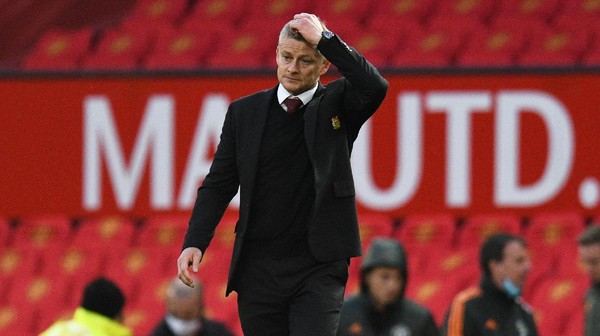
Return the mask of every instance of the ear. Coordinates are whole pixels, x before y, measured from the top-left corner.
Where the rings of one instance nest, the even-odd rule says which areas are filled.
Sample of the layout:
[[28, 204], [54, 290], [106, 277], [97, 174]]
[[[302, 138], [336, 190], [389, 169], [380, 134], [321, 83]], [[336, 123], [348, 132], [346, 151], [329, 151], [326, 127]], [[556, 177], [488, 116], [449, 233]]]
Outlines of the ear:
[[325, 60], [323, 64], [323, 67], [320, 72], [320, 75], [324, 75], [328, 70], [330, 66], [331, 63], [327, 60]]

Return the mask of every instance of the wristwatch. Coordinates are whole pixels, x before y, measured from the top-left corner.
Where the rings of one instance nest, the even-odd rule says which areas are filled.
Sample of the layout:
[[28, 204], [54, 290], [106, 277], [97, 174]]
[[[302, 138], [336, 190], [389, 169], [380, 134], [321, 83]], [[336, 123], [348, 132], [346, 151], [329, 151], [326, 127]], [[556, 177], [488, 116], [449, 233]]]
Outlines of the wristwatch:
[[334, 37], [336, 35], [333, 32], [325, 30], [325, 31], [322, 32], [322, 37], [328, 40]]

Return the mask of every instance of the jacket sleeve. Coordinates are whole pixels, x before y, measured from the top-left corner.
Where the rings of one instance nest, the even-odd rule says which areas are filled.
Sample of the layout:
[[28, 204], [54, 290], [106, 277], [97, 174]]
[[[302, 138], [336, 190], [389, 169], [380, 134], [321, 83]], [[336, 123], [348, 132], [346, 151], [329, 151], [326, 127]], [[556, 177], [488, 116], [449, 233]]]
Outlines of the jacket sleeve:
[[336, 34], [335, 36], [330, 39], [322, 38], [317, 46], [322, 55], [342, 73], [343, 77], [339, 85], [343, 85], [343, 116], [353, 125], [357, 126], [351, 136], [353, 141], [356, 137], [361, 125], [373, 115], [384, 99], [389, 85], [376, 68], [366, 60], [364, 56], [341, 40]]
[[198, 190], [196, 199], [185, 237], [183, 248], [192, 247], [197, 247], [204, 253], [215, 233], [215, 229], [222, 217], [224, 212], [232, 198], [234, 197], [238, 190], [239, 184], [239, 177], [236, 162], [236, 153], [234, 111], [233, 104], [228, 109], [223, 126], [219, 144], [215, 153], [211, 167], [201, 186]]
[[475, 336], [477, 335], [473, 329], [473, 325], [469, 317], [469, 307], [467, 304], [469, 297], [464, 295], [463, 293], [459, 293], [453, 300], [451, 304], [442, 328], [441, 336]]

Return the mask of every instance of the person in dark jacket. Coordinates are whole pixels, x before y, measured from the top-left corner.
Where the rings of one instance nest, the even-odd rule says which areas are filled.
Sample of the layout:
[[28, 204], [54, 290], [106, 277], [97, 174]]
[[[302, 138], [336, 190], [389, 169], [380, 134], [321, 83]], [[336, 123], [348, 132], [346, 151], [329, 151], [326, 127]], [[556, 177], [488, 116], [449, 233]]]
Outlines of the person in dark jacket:
[[526, 243], [522, 238], [509, 234], [501, 233], [492, 236], [485, 241], [480, 252], [480, 264], [483, 274], [479, 287], [468, 288], [455, 296], [446, 317], [442, 331], [442, 335], [453, 336], [538, 336], [538, 331], [531, 310], [521, 299], [520, 294], [531, 266]]
[[[356, 195], [350, 159], [352, 148], [361, 128], [377, 110], [385, 98], [389, 84], [373, 65], [332, 31], [314, 14], [298, 13], [281, 29], [275, 54], [278, 84], [268, 89], [237, 99], [229, 105], [216, 151], [210, 169], [198, 191], [181, 253], [177, 261], [179, 279], [191, 286], [190, 276], [198, 270], [226, 208], [239, 190], [239, 219], [236, 224], [234, 244], [225, 294], [236, 291], [240, 323], [245, 336], [335, 336], [348, 276], [349, 259], [361, 255], [360, 233], [356, 208]], [[333, 64], [343, 76], [322, 85], [319, 77], [325, 74]]]
[[589, 274], [592, 285], [587, 292], [585, 299], [585, 336], [600, 336], [600, 225], [594, 224], [588, 227], [578, 238], [578, 247], [580, 259], [587, 270]]
[[201, 284], [197, 279], [193, 279], [194, 283], [194, 287], [190, 288], [176, 278], [171, 282], [166, 295], [166, 304], [167, 314], [158, 324], [152, 332], [150, 336], [234, 336], [224, 324], [206, 318], [204, 312], [203, 288]]
[[391, 239], [378, 238], [373, 240], [370, 247], [361, 264], [361, 289], [359, 294], [350, 297], [343, 303], [340, 324], [337, 335], [344, 336], [439, 336], [439, 331], [429, 310], [404, 296], [408, 277], [407, 257], [404, 249], [397, 240]]

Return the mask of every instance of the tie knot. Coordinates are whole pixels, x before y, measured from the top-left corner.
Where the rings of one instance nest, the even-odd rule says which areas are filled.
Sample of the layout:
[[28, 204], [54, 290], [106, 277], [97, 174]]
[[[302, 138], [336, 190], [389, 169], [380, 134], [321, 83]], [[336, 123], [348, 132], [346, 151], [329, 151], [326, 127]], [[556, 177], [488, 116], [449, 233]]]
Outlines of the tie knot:
[[294, 113], [298, 111], [302, 105], [302, 101], [298, 98], [294, 97], [288, 97], [282, 102], [286, 105], [288, 114], [289, 113]]

